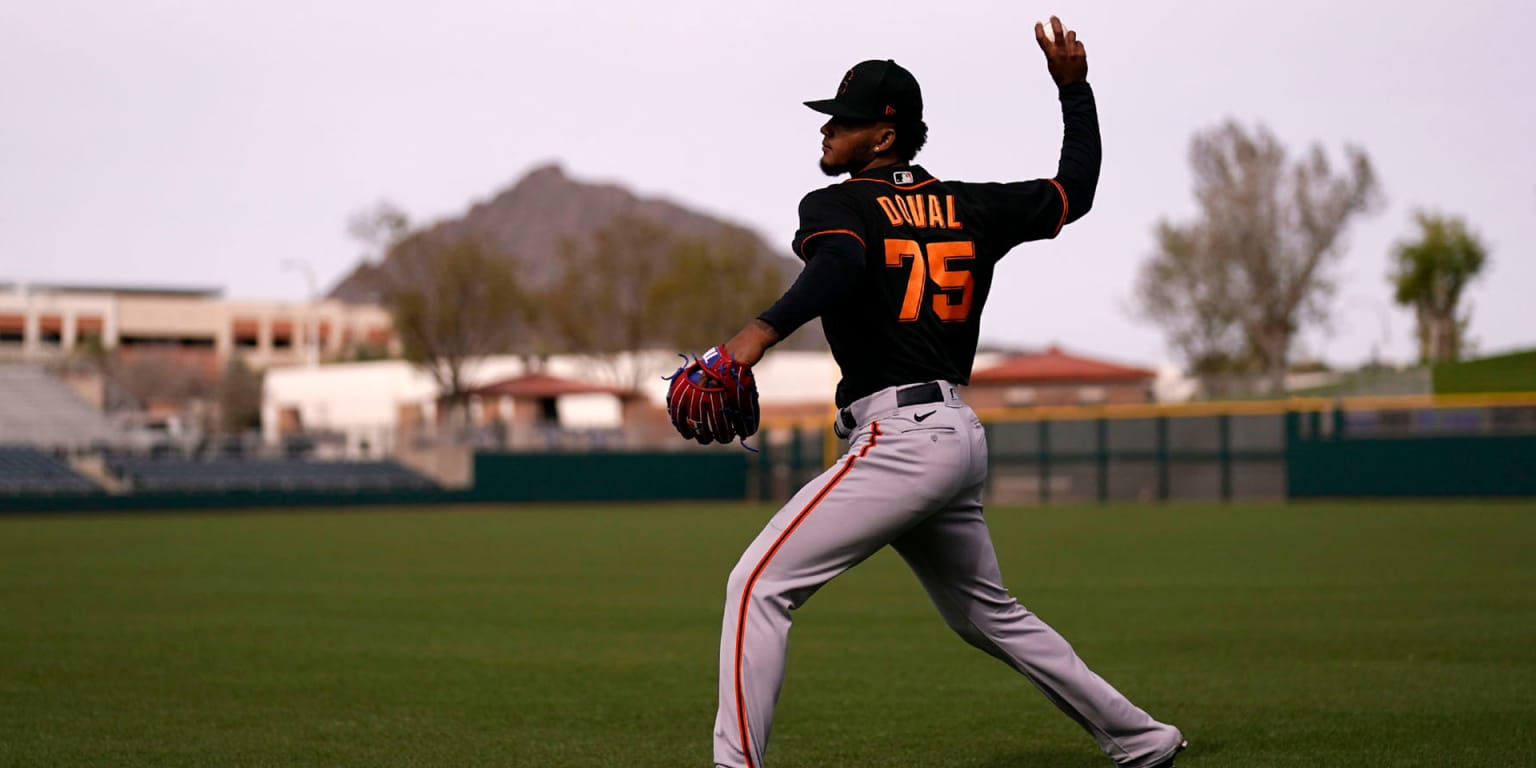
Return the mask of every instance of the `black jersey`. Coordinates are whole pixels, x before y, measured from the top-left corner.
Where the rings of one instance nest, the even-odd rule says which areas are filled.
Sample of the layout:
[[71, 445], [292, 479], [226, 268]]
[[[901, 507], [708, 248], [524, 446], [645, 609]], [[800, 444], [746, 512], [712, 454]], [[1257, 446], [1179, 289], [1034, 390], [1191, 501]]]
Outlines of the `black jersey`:
[[899, 165], [878, 168], [807, 195], [800, 204], [800, 226], [792, 247], [802, 259], [813, 258], [820, 238], [852, 237], [864, 247], [864, 270], [858, 283], [844, 301], [822, 313], [823, 329], [843, 377], [837, 388], [836, 401], [839, 408], [886, 387], [939, 380], [968, 384], [977, 346], [981, 313], [989, 296], [995, 264], [1021, 242], [1054, 237], [1068, 219], [1067, 195], [1054, 179], [1007, 183], [970, 183], [941, 181], [917, 166]]

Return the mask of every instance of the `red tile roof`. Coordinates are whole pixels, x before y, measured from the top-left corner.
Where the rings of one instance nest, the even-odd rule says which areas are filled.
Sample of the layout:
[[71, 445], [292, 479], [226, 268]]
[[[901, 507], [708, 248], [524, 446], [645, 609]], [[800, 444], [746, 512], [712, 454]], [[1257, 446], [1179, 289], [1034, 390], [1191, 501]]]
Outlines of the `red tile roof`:
[[1128, 382], [1155, 379], [1155, 371], [1143, 368], [1126, 366], [1066, 353], [1054, 345], [1044, 352], [1023, 354], [1008, 358], [996, 366], [975, 372], [971, 379], [972, 386], [979, 383], [1104, 382]]
[[470, 394], [484, 396], [508, 396], [516, 398], [548, 398], [578, 394], [607, 394], [622, 398], [636, 397], [636, 393], [625, 391], [617, 388], [560, 378], [540, 373], [533, 373], [502, 380], [471, 390]]

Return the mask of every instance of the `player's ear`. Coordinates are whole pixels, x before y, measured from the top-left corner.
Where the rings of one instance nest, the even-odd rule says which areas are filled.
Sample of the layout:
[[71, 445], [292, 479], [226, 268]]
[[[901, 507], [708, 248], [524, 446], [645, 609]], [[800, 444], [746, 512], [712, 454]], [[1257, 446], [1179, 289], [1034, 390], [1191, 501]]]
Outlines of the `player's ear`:
[[880, 129], [876, 139], [872, 147], [876, 153], [882, 153], [888, 151], [894, 146], [896, 136], [895, 127], [885, 123]]

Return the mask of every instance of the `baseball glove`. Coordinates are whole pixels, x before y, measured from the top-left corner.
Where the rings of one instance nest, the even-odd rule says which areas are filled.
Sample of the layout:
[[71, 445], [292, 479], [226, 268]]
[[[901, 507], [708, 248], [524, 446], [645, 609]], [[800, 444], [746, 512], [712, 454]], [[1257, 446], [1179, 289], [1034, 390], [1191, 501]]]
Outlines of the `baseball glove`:
[[707, 445], [713, 442], [726, 443], [753, 435], [758, 430], [760, 414], [755, 379], [750, 367], [737, 363], [722, 346], [717, 346], [692, 362], [681, 367], [672, 375], [667, 400], [668, 413], [674, 426], [682, 437]]

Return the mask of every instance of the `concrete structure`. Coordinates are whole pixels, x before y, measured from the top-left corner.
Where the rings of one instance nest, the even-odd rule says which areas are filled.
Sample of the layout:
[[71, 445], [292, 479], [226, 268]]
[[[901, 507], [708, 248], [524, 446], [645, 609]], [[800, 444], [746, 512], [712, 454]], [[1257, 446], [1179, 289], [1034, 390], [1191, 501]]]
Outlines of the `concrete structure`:
[[[635, 391], [557, 377], [541, 372], [531, 372], [478, 387], [469, 393], [477, 404], [476, 422], [483, 424], [501, 421], [515, 427], [531, 427], [544, 425], [567, 426], [615, 426], [627, 420], [626, 416], [631, 410], [647, 406], [646, 397]], [[562, 402], [578, 404], [568, 410], [562, 423], [560, 408]]]
[[388, 315], [381, 307], [349, 304], [328, 300], [313, 302], [269, 302], [223, 299], [218, 289], [71, 285], [0, 285], [0, 360], [45, 361], [89, 344], [131, 355], [140, 349], [175, 349], [178, 356], [214, 371], [238, 353], [249, 365], [260, 368], [343, 356], [361, 346], [385, 353], [398, 351]]
[[[265, 440], [276, 443], [283, 435], [301, 430], [343, 434], [350, 455], [396, 455], [418, 438], [435, 440], [441, 391], [429, 375], [401, 360], [386, 360], [362, 363], [329, 364], [317, 367], [285, 366], [269, 369], [264, 381], [262, 420]], [[592, 391], [563, 393], [554, 400], [554, 419], [534, 401], [470, 399], [470, 422], [480, 424], [496, 417], [511, 425], [525, 419], [566, 430], [637, 430], [636, 439], [647, 440], [656, 433], [670, 441], [663, 408], [669, 382], [663, 379], [683, 362], [674, 351], [650, 351], [603, 362], [582, 356], [556, 356], [545, 361], [538, 372], [530, 371], [520, 357], [500, 356], [484, 359], [466, 372], [471, 390], [534, 373], [580, 383]], [[755, 368], [765, 424], [784, 419], [815, 421], [830, 418], [834, 393], [841, 374], [831, 355], [826, 352], [774, 350]], [[978, 366], [992, 364], [999, 355], [978, 355]], [[633, 400], [619, 394], [632, 388], [640, 394]]]
[[[392, 457], [452, 488], [470, 484], [470, 452], [474, 446], [548, 449], [554, 440], [601, 434], [604, 446], [645, 440], [625, 434], [626, 419], [649, 409], [652, 415], [633, 425], [643, 434], [656, 432], [666, 385], [659, 376], [675, 367], [671, 352], [627, 355], [616, 366], [580, 357], [559, 357], [546, 361], [537, 373], [614, 388], [610, 391], [572, 392], [556, 399], [553, 424], [541, 402], [519, 403], [517, 398], [471, 397], [467, 424], [446, 422], [440, 410], [443, 393], [431, 375], [402, 360], [272, 368], [264, 378], [262, 416], [263, 439], [271, 445], [294, 433], [340, 437], [340, 452], [347, 457]], [[465, 380], [470, 390], [532, 374], [523, 360], [510, 355], [482, 359], [465, 370]], [[640, 394], [627, 408], [617, 393], [627, 389], [616, 381], [628, 373], [644, 372]], [[499, 421], [507, 427], [500, 433], [492, 426]]]
[[[430, 375], [401, 360], [385, 360], [363, 363], [330, 364], [317, 367], [281, 366], [268, 370], [263, 391], [263, 433], [268, 442], [276, 442], [283, 434], [301, 429], [346, 434], [350, 452], [366, 444], [371, 451], [395, 452], [401, 432], [424, 434], [435, 429], [441, 392]], [[626, 355], [613, 362], [578, 356], [556, 356], [545, 361], [538, 373], [612, 391], [572, 392], [559, 397], [555, 407], [558, 427], [573, 430], [618, 429], [640, 415], [642, 405], [653, 414], [662, 411], [668, 384], [663, 377], [672, 373], [682, 361], [674, 352], [656, 351]], [[824, 413], [829, 409], [839, 373], [829, 354], [814, 352], [774, 351], [756, 370], [765, 414], [781, 407], [811, 407]], [[465, 373], [471, 389], [533, 374], [520, 357], [498, 356], [481, 360]], [[470, 404], [471, 420], [484, 421], [488, 410], [512, 424], [521, 419], [517, 400], [492, 403], [474, 397]], [[639, 394], [634, 404], [624, 405], [616, 393], [634, 388]], [[538, 407], [529, 402], [521, 410]]]
[[123, 437], [96, 406], [79, 397], [69, 384], [36, 366], [0, 364], [0, 429], [0, 445], [14, 444], [68, 451], [80, 450], [98, 446], [122, 444]]
[[1127, 366], [1065, 352], [1052, 345], [1046, 351], [1012, 356], [974, 373], [965, 395], [967, 402], [977, 409], [1013, 408], [1042, 406], [1140, 403], [1151, 402], [1157, 372], [1149, 369]]

